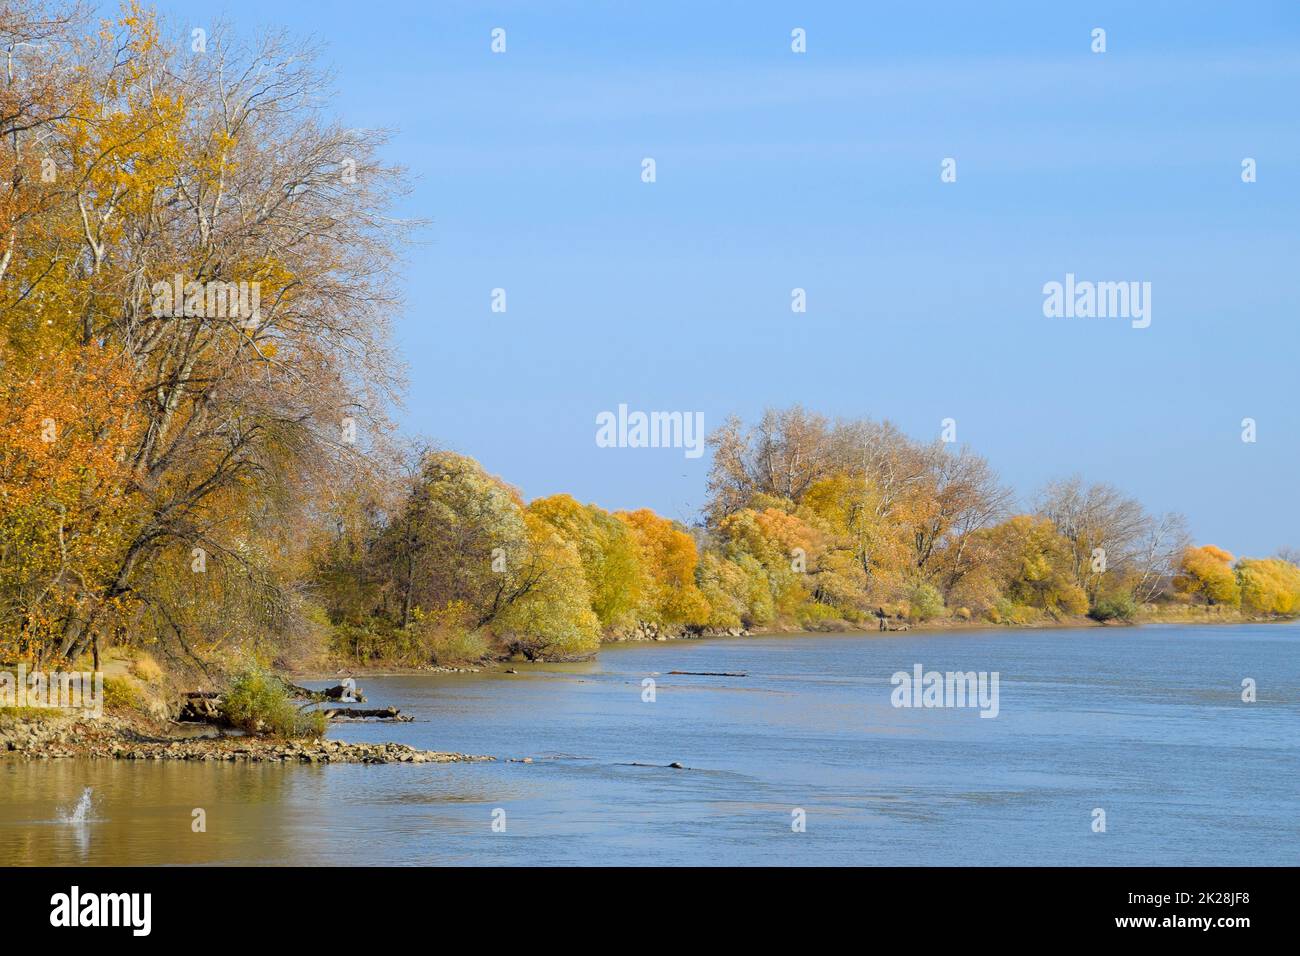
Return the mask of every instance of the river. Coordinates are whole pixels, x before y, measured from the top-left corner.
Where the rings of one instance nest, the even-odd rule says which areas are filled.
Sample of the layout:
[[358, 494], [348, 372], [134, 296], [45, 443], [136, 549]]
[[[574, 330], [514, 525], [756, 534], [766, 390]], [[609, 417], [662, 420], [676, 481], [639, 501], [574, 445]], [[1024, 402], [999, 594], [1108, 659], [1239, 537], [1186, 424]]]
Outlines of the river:
[[[609, 646], [595, 662], [514, 666], [521, 672], [368, 678], [359, 682], [374, 706], [398, 705], [415, 723], [335, 725], [330, 734], [355, 741], [391, 740], [429, 749], [494, 755], [495, 763], [325, 766], [170, 762], [0, 760], [0, 861], [9, 864], [465, 864], [1148, 865], [1300, 863], [1300, 624], [767, 637]], [[891, 674], [925, 670], [998, 672], [997, 717], [985, 719], [975, 707], [894, 707]], [[670, 670], [746, 673], [745, 677], [669, 676]], [[1242, 683], [1249, 678], [1257, 685], [1257, 701], [1242, 702]], [[206, 832], [193, 832], [194, 810], [203, 810]]]

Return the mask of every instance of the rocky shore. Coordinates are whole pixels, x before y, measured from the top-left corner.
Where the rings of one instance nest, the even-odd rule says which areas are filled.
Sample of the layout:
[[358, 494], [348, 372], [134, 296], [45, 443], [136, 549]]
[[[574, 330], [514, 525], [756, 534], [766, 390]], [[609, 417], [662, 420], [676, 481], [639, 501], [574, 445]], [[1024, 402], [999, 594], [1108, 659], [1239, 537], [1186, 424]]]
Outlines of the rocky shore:
[[713, 628], [663, 627], [655, 623], [642, 621], [629, 630], [614, 633], [605, 639], [606, 643], [616, 643], [646, 641], [661, 641], [692, 639], [737, 637], [751, 637], [751, 632], [744, 628]]
[[0, 758], [56, 759], [67, 758], [301, 763], [312, 764], [345, 763], [381, 764], [394, 763], [440, 763], [490, 761], [493, 757], [420, 750], [396, 743], [361, 744], [330, 740], [291, 741], [249, 736], [176, 734], [173, 728], [160, 724], [148, 725], [111, 715], [93, 718], [54, 713], [35, 715], [0, 715]]

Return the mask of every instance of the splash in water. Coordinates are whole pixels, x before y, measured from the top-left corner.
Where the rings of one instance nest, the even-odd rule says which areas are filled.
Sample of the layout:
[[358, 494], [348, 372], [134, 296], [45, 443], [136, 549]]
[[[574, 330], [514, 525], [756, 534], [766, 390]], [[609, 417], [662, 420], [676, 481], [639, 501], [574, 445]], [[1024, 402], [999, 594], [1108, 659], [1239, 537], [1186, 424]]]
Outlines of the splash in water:
[[85, 824], [90, 818], [90, 814], [93, 808], [93, 802], [92, 798], [93, 788], [85, 787], [78, 802], [71, 812], [63, 815], [63, 822], [70, 824]]

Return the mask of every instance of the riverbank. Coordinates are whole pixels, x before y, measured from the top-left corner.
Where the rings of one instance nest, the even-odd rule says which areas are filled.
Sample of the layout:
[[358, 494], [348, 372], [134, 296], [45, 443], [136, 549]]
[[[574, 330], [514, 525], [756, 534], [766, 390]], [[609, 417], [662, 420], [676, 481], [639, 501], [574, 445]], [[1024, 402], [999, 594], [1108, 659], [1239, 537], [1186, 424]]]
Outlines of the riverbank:
[[[171, 720], [156, 699], [143, 708], [115, 707], [97, 719], [57, 711], [0, 709], [0, 757], [43, 759], [86, 758], [97, 759], [329, 764], [445, 763], [495, 760], [489, 756], [418, 749], [395, 743], [354, 744], [323, 738], [291, 739], [247, 734], [219, 727]], [[905, 629], [867, 630], [848, 622], [825, 622], [815, 629], [791, 624], [738, 633], [659, 632], [654, 638], [608, 642], [620, 646], [676, 641], [783, 638], [799, 635], [890, 638], [969, 633], [973, 636], [1001, 632], [1110, 628], [1140, 629], [1144, 625], [1175, 625], [1179, 626], [1287, 623], [1295, 618], [1257, 618], [1229, 608], [1180, 607], [1147, 610], [1132, 622], [1102, 622], [1082, 617], [1051, 622], [1016, 625], [954, 619], [918, 622]], [[336, 661], [325, 667], [288, 667], [285, 672], [295, 680], [326, 681], [347, 674], [375, 677], [441, 674], [518, 674], [532, 662], [504, 657], [463, 666], [398, 666], [378, 660], [364, 665]], [[123, 672], [120, 662], [107, 662], [109, 666]]]
[[364, 764], [481, 762], [495, 760], [489, 756], [422, 750], [395, 743], [362, 744], [323, 739], [299, 741], [215, 732], [209, 729], [152, 720], [143, 715], [106, 714], [98, 718], [55, 712], [37, 712], [27, 709], [20, 712], [0, 712], [0, 759], [55, 759], [78, 758], [128, 760], [165, 760], [249, 763], [360, 763]]
[[[922, 621], [887, 620], [886, 629], [838, 619], [811, 623], [784, 622], [759, 628], [696, 632], [691, 630], [642, 632], [647, 636], [622, 635], [603, 641], [602, 647], [686, 641], [704, 641], [743, 638], [761, 639], [807, 635], [879, 637], [886, 638], [906, 635], [1007, 632], [1090, 629], [1131, 629], [1159, 625], [1199, 626], [1206, 625], [1279, 624], [1294, 623], [1298, 617], [1249, 615], [1234, 607], [1172, 604], [1168, 605], [1146, 605], [1130, 620], [1100, 621], [1087, 616], [1047, 617], [1028, 623], [997, 623], [982, 619], [938, 618]], [[517, 666], [548, 662], [542, 659], [527, 661], [521, 654], [464, 662], [457, 666], [430, 664], [411, 666], [380, 660], [362, 662], [334, 659], [324, 666], [290, 667], [290, 673], [296, 680], [327, 681], [346, 675], [363, 675], [370, 677], [448, 674], [511, 673]], [[598, 658], [599, 650], [581, 659]], [[550, 663], [562, 663], [569, 659], [556, 659]]]

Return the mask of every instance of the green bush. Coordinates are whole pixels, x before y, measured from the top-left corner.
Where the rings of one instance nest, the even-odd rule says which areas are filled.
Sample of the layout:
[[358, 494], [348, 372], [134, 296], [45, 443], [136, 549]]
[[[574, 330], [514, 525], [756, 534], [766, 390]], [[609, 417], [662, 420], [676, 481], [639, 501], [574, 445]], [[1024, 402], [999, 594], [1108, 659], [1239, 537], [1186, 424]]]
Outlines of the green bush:
[[829, 605], [812, 600], [808, 600], [799, 605], [797, 609], [796, 617], [800, 625], [806, 627], [814, 626], [829, 621], [836, 621], [844, 619], [844, 614], [839, 610]]
[[988, 611], [986, 616], [993, 623], [1018, 626], [1028, 626], [1034, 624], [1041, 615], [1041, 611], [1028, 606], [1016, 603], [1005, 597], [1000, 597]]
[[1129, 592], [1101, 598], [1094, 604], [1088, 615], [1094, 619], [1103, 622], [1113, 620], [1130, 621], [1138, 611], [1136, 599]]
[[919, 582], [912, 587], [908, 595], [908, 617], [913, 620], [923, 621], [940, 616], [945, 612], [943, 597], [935, 586], [926, 582]]
[[228, 721], [234, 726], [249, 732], [284, 737], [323, 736], [326, 726], [326, 718], [322, 712], [315, 710], [302, 711], [288, 695], [282, 682], [263, 667], [252, 665], [237, 675], [232, 682], [223, 702], [223, 711]]
[[434, 664], [444, 666], [455, 664], [469, 664], [481, 662], [488, 652], [488, 643], [481, 633], [452, 628], [425, 635], [424, 641], [427, 645], [429, 655]]

